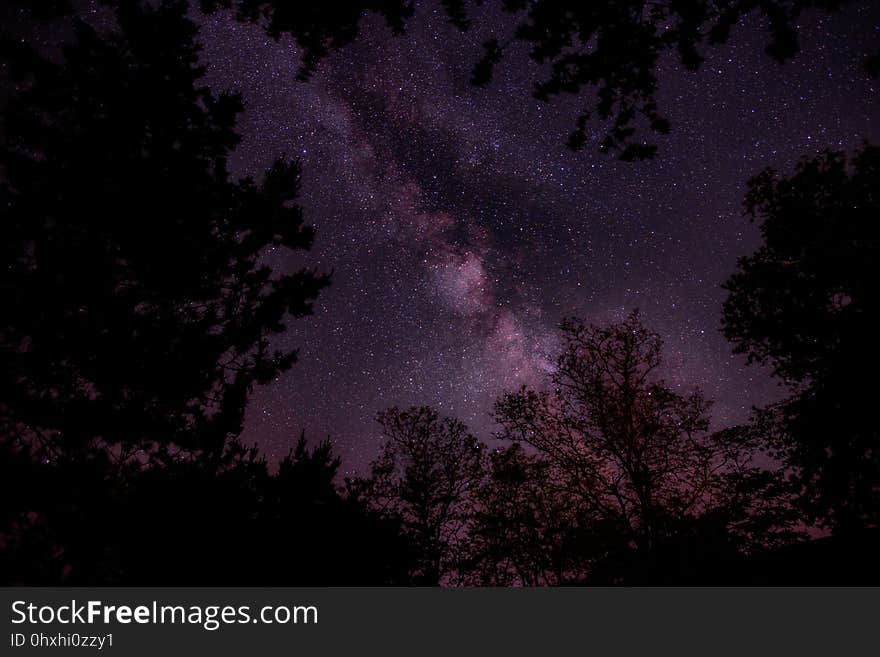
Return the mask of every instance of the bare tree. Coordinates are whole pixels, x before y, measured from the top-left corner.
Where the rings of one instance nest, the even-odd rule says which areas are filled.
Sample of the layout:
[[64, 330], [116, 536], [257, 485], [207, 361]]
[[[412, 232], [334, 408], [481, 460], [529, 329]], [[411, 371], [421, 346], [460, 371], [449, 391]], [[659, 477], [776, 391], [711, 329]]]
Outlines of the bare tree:
[[592, 509], [597, 519], [609, 523], [637, 550], [651, 550], [683, 521], [699, 516], [730, 501], [731, 477], [751, 472], [755, 443], [737, 441], [738, 431], [715, 436], [709, 432], [709, 404], [698, 390], [683, 395], [671, 389], [659, 377], [662, 342], [659, 336], [642, 325], [637, 311], [620, 323], [601, 327], [573, 319], [562, 323], [563, 348], [547, 392], [525, 388], [505, 395], [496, 403], [496, 417], [502, 428], [498, 438], [529, 444], [550, 462], [554, 480]]

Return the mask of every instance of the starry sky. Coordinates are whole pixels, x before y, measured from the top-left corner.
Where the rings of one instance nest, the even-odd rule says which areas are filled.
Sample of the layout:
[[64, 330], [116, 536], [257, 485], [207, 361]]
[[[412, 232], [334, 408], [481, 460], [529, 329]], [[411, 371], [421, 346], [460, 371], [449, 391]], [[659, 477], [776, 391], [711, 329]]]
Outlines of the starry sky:
[[661, 61], [659, 103], [673, 127], [651, 162], [627, 163], [599, 153], [593, 143], [574, 153], [564, 146], [584, 99], [570, 96], [543, 103], [531, 98], [531, 84], [543, 71], [516, 47], [510, 51], [487, 90], [469, 85], [470, 71], [490, 30], [503, 32], [512, 22], [491, 3], [475, 12], [473, 28], [464, 34], [448, 24], [438, 4], [423, 0], [403, 37], [393, 37], [379, 16], [366, 18], [358, 39], [323, 62], [310, 82], [295, 80], [300, 53], [290, 40], [272, 41], [258, 26], [238, 24], [225, 13], [199, 17], [208, 85], [242, 92], [247, 108], [238, 125], [245, 139], [232, 158], [233, 174], [258, 176], [277, 156], [297, 157], [304, 167], [301, 203], [318, 236], [311, 253], [269, 253], [266, 259], [282, 270], [312, 267], [333, 272], [333, 285], [321, 294], [312, 317], [292, 322], [277, 344], [300, 349], [300, 362], [273, 383], [255, 390], [248, 409], [244, 441], [258, 443], [272, 459], [285, 454], [303, 429], [312, 440], [331, 437], [347, 472], [362, 471], [376, 455], [382, 438], [373, 417], [383, 407], [429, 404], [466, 422], [480, 439], [492, 438], [491, 404], [501, 392], [525, 384], [538, 386], [553, 366], [558, 321], [572, 315], [600, 323], [618, 320], [635, 307], [665, 341], [665, 379], [685, 391], [699, 386], [714, 401], [714, 423], [719, 427], [746, 420], [753, 405], [766, 403], [784, 394], [765, 370], [745, 364], [720, 334], [721, 283], [734, 271], [737, 257], [752, 252], [758, 243], [757, 229], [741, 214], [745, 180], [769, 165], [788, 172], [799, 158], [826, 148], [851, 150], [878, 133], [877, 85], [861, 69], [862, 56], [880, 40], [880, 4], [855, 3], [836, 16], [815, 12], [803, 16], [801, 54], [781, 67], [762, 53], [767, 38], [757, 17], [744, 18], [726, 45], [710, 51], [700, 72], [683, 72], [673, 57]]

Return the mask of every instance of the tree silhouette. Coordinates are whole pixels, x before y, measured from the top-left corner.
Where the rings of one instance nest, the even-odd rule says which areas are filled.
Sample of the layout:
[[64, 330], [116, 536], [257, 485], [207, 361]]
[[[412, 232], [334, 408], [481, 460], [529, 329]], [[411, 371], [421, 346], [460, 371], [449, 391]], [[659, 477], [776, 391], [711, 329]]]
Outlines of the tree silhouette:
[[880, 286], [876, 284], [880, 239], [880, 200], [876, 194], [880, 181], [880, 147], [866, 145], [850, 159], [840, 152], [827, 152], [801, 162], [792, 176], [783, 178], [769, 168], [750, 181], [745, 207], [752, 220], [759, 220], [764, 244], [752, 255], [739, 259], [739, 271], [725, 283], [729, 294], [724, 306], [723, 328], [738, 352], [748, 354], [750, 360], [770, 364], [776, 376], [791, 387], [795, 396], [771, 409], [781, 455], [797, 468], [804, 502], [814, 518], [840, 532], [877, 524], [880, 510], [880, 437], [872, 411], [874, 378], [880, 359], [877, 336], [880, 325]]
[[412, 574], [415, 584], [436, 585], [454, 569], [456, 549], [465, 532], [472, 510], [473, 492], [482, 477], [482, 446], [468, 431], [464, 424], [452, 418], [441, 418], [435, 409], [428, 407], [413, 407], [407, 410], [387, 409], [377, 416], [386, 440], [379, 457], [373, 464], [369, 479], [359, 482], [359, 486], [374, 508], [402, 517], [404, 533], [411, 541], [418, 556], [417, 566]]
[[598, 535], [623, 537], [623, 545], [646, 554], [658, 549], [684, 526], [723, 510], [729, 517], [724, 530], [733, 534], [748, 527], [742, 515], [756, 510], [743, 503], [740, 494], [767, 493], [770, 481], [762, 481], [752, 461], [762, 444], [750, 433], [747, 441], [740, 431], [709, 433], [708, 403], [697, 390], [684, 396], [672, 390], [657, 376], [661, 361], [661, 339], [643, 326], [636, 311], [621, 322], [603, 328], [574, 319], [562, 323], [563, 349], [550, 380], [551, 390], [542, 392], [522, 387], [518, 392], [505, 394], [496, 404], [496, 418], [501, 427], [499, 439], [528, 444], [550, 462], [553, 478], [589, 510]]
[[6, 584], [147, 585], [375, 585], [407, 583], [415, 555], [401, 535], [399, 519], [368, 510], [364, 501], [340, 491], [334, 482], [339, 463], [326, 442], [309, 451], [303, 438], [273, 473], [257, 450], [233, 443], [224, 452], [220, 465], [199, 459], [176, 459], [148, 467], [114, 468], [102, 452], [92, 452], [88, 461], [66, 455], [45, 466], [24, 458], [9, 462], [5, 453], [0, 464], [11, 500], [28, 502], [30, 513], [4, 515], [0, 565], [0, 581]]
[[267, 248], [308, 249], [314, 236], [294, 202], [298, 191], [298, 164], [278, 160], [261, 181], [230, 179], [225, 161], [240, 138], [233, 128], [242, 103], [236, 95], [216, 94], [196, 84], [203, 71], [197, 64], [196, 27], [185, 18], [186, 2], [165, 1], [153, 8], [132, 2], [120, 3], [117, 13], [118, 29], [104, 37], [81, 20], [75, 24], [75, 42], [65, 48], [61, 63], [45, 59], [22, 43], [4, 41], [2, 51], [17, 86], [5, 109], [5, 127], [0, 155], [3, 239], [0, 290], [4, 307], [16, 309], [2, 319], [2, 405], [0, 411], [4, 436], [28, 441], [44, 458], [55, 458], [59, 450], [110, 445], [123, 460], [143, 450], [193, 450], [216, 454], [241, 428], [245, 399], [253, 384], [268, 382], [293, 364], [296, 352], [272, 350], [269, 337], [284, 330], [286, 317], [306, 315], [327, 278], [309, 271], [280, 275], [260, 261]]
[[553, 479], [550, 463], [537, 455], [528, 453], [517, 443], [491, 453], [487, 477], [475, 493], [473, 517], [467, 539], [467, 549], [460, 565], [465, 583], [486, 586], [553, 586], [581, 580], [586, 576], [588, 559], [588, 543], [596, 538], [596, 526], [578, 498], [571, 495]]

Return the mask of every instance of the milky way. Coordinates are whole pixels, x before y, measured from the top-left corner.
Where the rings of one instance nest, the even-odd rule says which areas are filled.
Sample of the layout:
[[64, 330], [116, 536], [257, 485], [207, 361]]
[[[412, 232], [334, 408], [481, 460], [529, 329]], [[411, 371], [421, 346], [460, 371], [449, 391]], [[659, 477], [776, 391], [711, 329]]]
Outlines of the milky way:
[[348, 470], [362, 469], [377, 453], [379, 434], [373, 419], [378, 409], [428, 403], [467, 422], [481, 439], [492, 437], [491, 404], [502, 390], [540, 382], [552, 366], [557, 323], [571, 314], [598, 322], [617, 320], [634, 307], [665, 339], [665, 377], [683, 390], [698, 386], [713, 400], [717, 427], [747, 419], [750, 409], [782, 394], [766, 371], [746, 365], [719, 333], [722, 283], [758, 241], [757, 230], [741, 215], [745, 180], [768, 165], [788, 171], [799, 158], [826, 148], [853, 150], [864, 138], [877, 138], [876, 84], [861, 69], [861, 56], [880, 35], [879, 7], [853, 5], [839, 15], [807, 14], [802, 22], [802, 52], [782, 67], [762, 53], [767, 38], [754, 17], [740, 23], [727, 45], [710, 51], [699, 73], [683, 72], [671, 58], [661, 63], [659, 104], [672, 123], [672, 135], [661, 139], [656, 160], [629, 164], [599, 153], [592, 143], [576, 154], [564, 144], [585, 97], [566, 96], [545, 104], [530, 97], [531, 84], [542, 71], [521, 50], [511, 49], [488, 90], [471, 87], [468, 78], [489, 27], [503, 31], [510, 20], [491, 7], [481, 9], [468, 33], [449, 27], [439, 6], [422, 2], [405, 36], [393, 37], [378, 17], [367, 18], [358, 41], [327, 59], [308, 83], [295, 81], [299, 53], [293, 42], [271, 40], [256, 26], [238, 24], [225, 14], [200, 18], [208, 84], [242, 92], [247, 108], [239, 125], [245, 139], [232, 158], [234, 174], [257, 176], [280, 154], [300, 159], [304, 170], [301, 203], [317, 233], [315, 248], [307, 255], [268, 254], [271, 263], [285, 270], [307, 266], [333, 272], [333, 285], [320, 298], [313, 317], [293, 322], [280, 343], [300, 348], [300, 363], [274, 383], [255, 391], [248, 412], [244, 440], [259, 443], [272, 457], [285, 453], [303, 428], [312, 440], [331, 436]]

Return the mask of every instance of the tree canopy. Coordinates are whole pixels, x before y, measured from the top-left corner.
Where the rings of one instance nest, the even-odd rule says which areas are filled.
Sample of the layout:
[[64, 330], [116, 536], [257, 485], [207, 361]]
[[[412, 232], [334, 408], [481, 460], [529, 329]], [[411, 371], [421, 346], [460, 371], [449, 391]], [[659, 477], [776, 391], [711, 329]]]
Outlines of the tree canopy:
[[278, 160], [260, 181], [230, 179], [227, 157], [239, 141], [234, 122], [242, 107], [240, 97], [199, 86], [202, 69], [197, 62], [196, 26], [186, 18], [187, 3], [166, 0], [153, 8], [137, 3], [120, 3], [117, 28], [104, 35], [83, 21], [75, 22], [75, 41], [64, 47], [61, 61], [51, 61], [24, 44], [5, 39], [1, 51], [16, 86], [5, 108], [4, 138], [0, 151], [3, 240], [0, 302], [16, 313], [5, 313], [0, 324], [3, 404], [0, 409], [4, 430], [33, 442], [50, 457], [58, 446], [79, 447], [102, 443], [129, 452], [160, 446], [216, 452], [240, 432], [246, 397], [253, 384], [269, 382], [292, 365], [297, 352], [272, 349], [271, 336], [284, 331], [288, 318], [306, 315], [328, 277], [306, 270], [284, 275], [274, 271], [261, 260], [267, 249], [308, 249], [314, 237], [296, 203], [300, 171], [297, 162]]
[[803, 495], [814, 517], [840, 531], [876, 524], [880, 507], [880, 436], [872, 415], [873, 379], [880, 361], [880, 349], [876, 337], [880, 328], [880, 287], [876, 284], [880, 241], [880, 148], [867, 144], [851, 158], [840, 152], [828, 152], [802, 161], [791, 176], [783, 177], [770, 168], [750, 180], [745, 209], [752, 220], [759, 222], [763, 243], [754, 254], [739, 259], [739, 270], [724, 285], [729, 293], [723, 309], [723, 330], [738, 352], [747, 354], [750, 360], [769, 364], [777, 376], [790, 386], [795, 396], [773, 409], [778, 418], [774, 424], [781, 439], [780, 454], [798, 468]]

